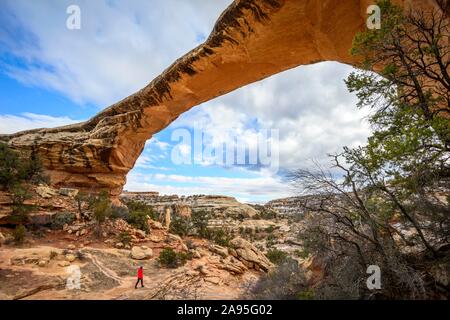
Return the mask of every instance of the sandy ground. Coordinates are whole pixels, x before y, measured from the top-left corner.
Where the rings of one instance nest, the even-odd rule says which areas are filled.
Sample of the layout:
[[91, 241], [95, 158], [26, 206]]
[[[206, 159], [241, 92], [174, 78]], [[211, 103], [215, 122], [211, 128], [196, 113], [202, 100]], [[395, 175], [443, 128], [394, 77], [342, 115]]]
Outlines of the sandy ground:
[[[63, 241], [43, 239], [40, 244], [35, 243], [30, 247], [4, 246], [0, 247], [0, 299], [201, 299], [235, 299], [239, 297], [246, 282], [255, 280], [257, 273], [247, 272], [243, 275], [237, 276], [211, 266], [211, 260], [217, 262], [216, 257], [203, 257], [199, 259], [191, 260], [184, 266], [174, 269], [161, 268], [155, 258], [137, 261], [130, 258], [130, 251], [110, 248], [100, 248], [93, 246], [86, 246], [80, 249], [83, 257], [72, 262], [70, 266], [62, 266], [65, 256], [67, 244]], [[81, 289], [67, 289], [67, 278], [70, 277], [73, 266], [78, 266], [81, 272]], [[134, 289], [136, 270], [141, 264], [144, 268], [144, 288]], [[194, 270], [199, 263], [207, 265], [209, 271], [205, 274]], [[49, 261], [45, 266], [38, 266], [41, 260]], [[50, 260], [51, 251], [58, 254]]]

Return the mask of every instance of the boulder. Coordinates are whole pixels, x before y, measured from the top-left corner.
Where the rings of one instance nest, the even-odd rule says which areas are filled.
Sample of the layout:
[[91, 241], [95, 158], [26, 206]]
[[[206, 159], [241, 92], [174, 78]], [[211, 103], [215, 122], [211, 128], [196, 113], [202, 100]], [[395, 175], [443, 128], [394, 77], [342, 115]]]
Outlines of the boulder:
[[214, 244], [212, 244], [208, 247], [210, 251], [219, 255], [224, 258], [228, 256], [228, 249], [221, 246]]
[[161, 222], [157, 221], [156, 221], [149, 219], [147, 222], [148, 225], [150, 229], [164, 229], [164, 227]]
[[167, 234], [167, 240], [171, 242], [181, 242], [182, 240], [180, 236], [172, 234], [168, 233], [170, 234]]
[[119, 242], [115, 244], [115, 247], [119, 249], [120, 249], [124, 248], [124, 244], [121, 242]]
[[131, 258], [135, 259], [136, 260], [141, 260], [150, 258], [153, 256], [153, 252], [152, 249], [145, 246], [133, 246], [131, 249]]
[[44, 267], [48, 265], [47, 264], [50, 262], [47, 260], [41, 260], [38, 262], [38, 266], [40, 267]]
[[73, 254], [67, 254], [65, 257], [66, 261], [71, 262], [75, 261], [76, 260], [76, 256]]
[[218, 268], [229, 271], [231, 273], [236, 274], [240, 274], [244, 273], [248, 269], [242, 262], [235, 258], [230, 256], [226, 257], [228, 258], [223, 259], [222, 258], [220, 262], [217, 266]]
[[146, 236], [146, 232], [142, 230], [138, 229], [137, 228], [134, 232], [135, 235], [139, 238], [144, 239]]
[[240, 237], [237, 237], [230, 241], [230, 244], [236, 252], [238, 259], [242, 261], [248, 268], [254, 268], [254, 265], [258, 265], [260, 269], [267, 272], [274, 267], [274, 266], [266, 256], [252, 244], [246, 240]]
[[59, 190], [59, 194], [65, 196], [71, 197], [75, 197], [79, 192], [79, 190], [78, 189], [68, 188], [60, 188]]
[[164, 240], [160, 237], [155, 235], [152, 235], [149, 237], [150, 241], [157, 243], [161, 242], [162, 241]]
[[62, 267], [66, 267], [70, 265], [70, 262], [66, 261], [60, 261], [58, 264], [58, 266]]
[[57, 195], [57, 191], [49, 186], [44, 184], [40, 184], [40, 185], [36, 187], [35, 191], [40, 197], [45, 198], [51, 198]]

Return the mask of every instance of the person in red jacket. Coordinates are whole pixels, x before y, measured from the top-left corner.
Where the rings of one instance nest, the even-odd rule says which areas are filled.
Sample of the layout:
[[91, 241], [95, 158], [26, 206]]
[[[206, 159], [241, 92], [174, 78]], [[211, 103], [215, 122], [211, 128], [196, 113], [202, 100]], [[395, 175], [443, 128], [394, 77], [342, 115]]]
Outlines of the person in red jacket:
[[137, 286], [140, 281], [141, 283], [141, 287], [144, 287], [143, 282], [143, 268], [141, 265], [138, 269], [137, 277], [137, 281], [135, 285], [135, 289], [137, 289]]

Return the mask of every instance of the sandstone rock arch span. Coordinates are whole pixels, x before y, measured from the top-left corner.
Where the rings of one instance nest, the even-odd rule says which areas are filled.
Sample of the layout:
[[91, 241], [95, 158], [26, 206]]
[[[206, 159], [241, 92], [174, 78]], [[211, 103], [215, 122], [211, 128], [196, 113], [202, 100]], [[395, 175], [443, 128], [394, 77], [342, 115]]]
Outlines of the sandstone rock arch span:
[[[207, 40], [177, 60], [160, 75], [139, 91], [107, 108], [86, 122], [57, 128], [30, 130], [0, 137], [14, 148], [29, 151], [39, 155], [50, 177], [52, 185], [94, 189], [108, 189], [112, 197], [119, 195], [126, 181], [126, 175], [133, 166], [144, 147], [145, 141], [166, 127], [182, 113], [199, 104], [253, 82], [294, 67], [324, 61], [336, 61], [354, 65], [356, 61], [348, 54], [355, 33], [364, 28], [367, 16], [366, 9], [373, 1], [365, 0], [235, 0], [220, 16]], [[409, 5], [433, 8], [439, 0], [396, 0], [405, 8]]]

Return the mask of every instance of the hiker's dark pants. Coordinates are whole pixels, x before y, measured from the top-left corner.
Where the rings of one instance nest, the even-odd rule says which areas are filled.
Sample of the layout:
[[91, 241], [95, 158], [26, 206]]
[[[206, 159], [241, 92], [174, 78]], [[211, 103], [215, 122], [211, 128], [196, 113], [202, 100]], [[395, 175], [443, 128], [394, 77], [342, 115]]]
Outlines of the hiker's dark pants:
[[141, 287], [144, 287], [143, 283], [143, 279], [142, 278], [138, 278], [138, 279], [135, 285], [135, 288], [137, 288], [137, 286], [139, 283], [140, 281], [141, 283]]

